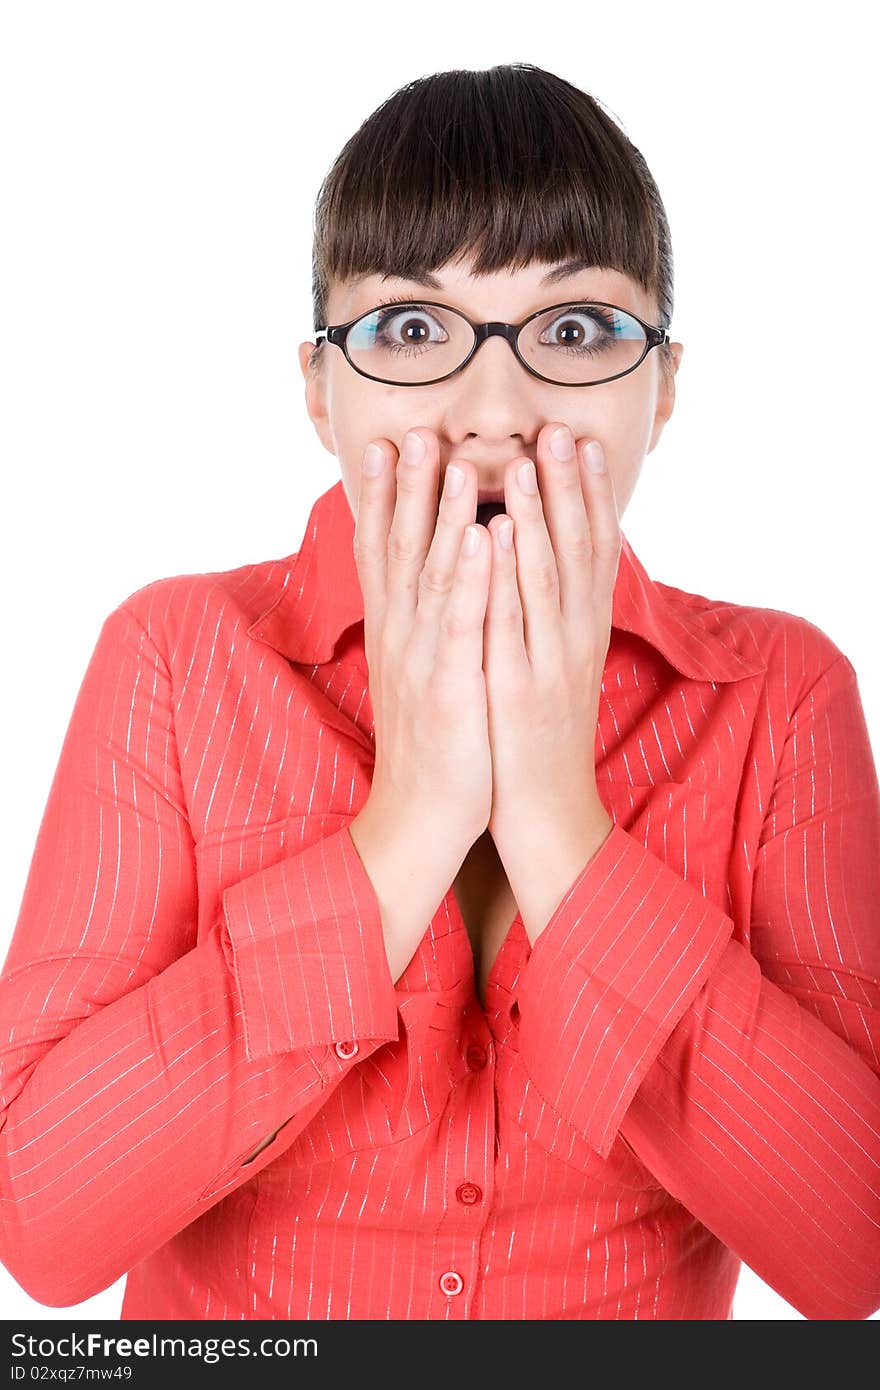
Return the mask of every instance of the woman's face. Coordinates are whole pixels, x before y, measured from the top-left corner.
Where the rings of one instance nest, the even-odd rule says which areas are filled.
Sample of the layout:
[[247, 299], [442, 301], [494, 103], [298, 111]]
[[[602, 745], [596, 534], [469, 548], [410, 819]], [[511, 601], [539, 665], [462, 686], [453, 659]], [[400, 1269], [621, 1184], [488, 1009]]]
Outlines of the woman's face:
[[[307, 369], [314, 342], [301, 343], [298, 356], [306, 381], [306, 406], [323, 445], [339, 459], [344, 489], [354, 518], [357, 514], [361, 458], [370, 440], [389, 440], [399, 453], [405, 433], [415, 426], [435, 432], [439, 443], [440, 491], [447, 464], [457, 458], [473, 462], [480, 489], [501, 488], [507, 462], [522, 456], [537, 460], [538, 432], [552, 424], [568, 424], [576, 439], [599, 439], [612, 476], [621, 517], [634, 490], [645, 456], [653, 449], [674, 406], [674, 380], [663, 370], [658, 349], [651, 350], [635, 371], [607, 383], [578, 388], [551, 385], [527, 373], [502, 337], [488, 338], [462, 371], [442, 382], [424, 386], [387, 385], [367, 379], [352, 368], [336, 345], [323, 345], [324, 360], [316, 374]], [[537, 262], [522, 270], [500, 272], [477, 278], [470, 273], [470, 261], [461, 261], [435, 272], [442, 288], [427, 288], [413, 280], [375, 275], [331, 287], [328, 297], [327, 322], [344, 323], [370, 310], [391, 294], [424, 297], [460, 309], [475, 322], [519, 322], [535, 311], [566, 300], [595, 299], [631, 311], [649, 323], [657, 324], [658, 306], [632, 278], [615, 270], [590, 268], [542, 286], [541, 282], [553, 266]], [[683, 352], [682, 343], [671, 344], [675, 372]]]

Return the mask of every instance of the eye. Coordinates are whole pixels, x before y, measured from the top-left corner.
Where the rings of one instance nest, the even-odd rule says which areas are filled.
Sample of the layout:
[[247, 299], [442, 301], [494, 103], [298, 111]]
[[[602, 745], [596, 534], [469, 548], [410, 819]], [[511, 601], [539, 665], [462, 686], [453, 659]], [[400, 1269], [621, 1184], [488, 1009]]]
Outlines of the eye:
[[448, 342], [448, 334], [436, 315], [424, 305], [407, 301], [402, 304], [392, 301], [396, 306], [378, 310], [374, 341], [392, 351], [417, 350], [435, 343]]
[[540, 335], [539, 343], [575, 353], [592, 353], [612, 341], [615, 335], [615, 320], [597, 305], [573, 304], [556, 313]]

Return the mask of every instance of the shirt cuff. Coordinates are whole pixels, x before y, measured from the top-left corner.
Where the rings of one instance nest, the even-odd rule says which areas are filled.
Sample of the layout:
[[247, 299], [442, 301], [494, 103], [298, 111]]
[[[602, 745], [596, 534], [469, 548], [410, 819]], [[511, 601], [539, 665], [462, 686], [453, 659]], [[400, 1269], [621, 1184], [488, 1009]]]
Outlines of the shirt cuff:
[[664, 1043], [720, 959], [733, 930], [733, 920], [615, 822], [607, 838], [571, 886], [535, 942], [517, 983], [516, 1000], [519, 1011], [519, 1052], [526, 1074], [542, 1099], [579, 1132], [603, 1158], [607, 1158], [632, 1097]]
[[378, 900], [346, 825], [300, 852], [225, 889], [221, 899], [227, 959], [236, 981], [244, 1021], [245, 1049], [249, 1060], [297, 1049], [339, 1044], [347, 1056], [358, 1052], [350, 1047], [355, 1039], [396, 1040], [399, 1034], [396, 992], [389, 967]]

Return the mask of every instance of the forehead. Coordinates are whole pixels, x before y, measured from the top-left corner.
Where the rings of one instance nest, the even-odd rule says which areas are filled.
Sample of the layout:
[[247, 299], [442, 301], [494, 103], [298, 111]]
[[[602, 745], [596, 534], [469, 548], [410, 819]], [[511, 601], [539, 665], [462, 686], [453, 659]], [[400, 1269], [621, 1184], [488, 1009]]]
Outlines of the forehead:
[[603, 300], [649, 318], [655, 310], [648, 294], [633, 278], [615, 269], [590, 265], [583, 261], [532, 262], [524, 268], [505, 269], [479, 276], [473, 274], [470, 260], [460, 260], [421, 275], [414, 279], [394, 274], [371, 273], [333, 284], [328, 296], [329, 322], [342, 322], [367, 311], [388, 295], [407, 294], [453, 304], [477, 318], [521, 318], [541, 307], [575, 297]]

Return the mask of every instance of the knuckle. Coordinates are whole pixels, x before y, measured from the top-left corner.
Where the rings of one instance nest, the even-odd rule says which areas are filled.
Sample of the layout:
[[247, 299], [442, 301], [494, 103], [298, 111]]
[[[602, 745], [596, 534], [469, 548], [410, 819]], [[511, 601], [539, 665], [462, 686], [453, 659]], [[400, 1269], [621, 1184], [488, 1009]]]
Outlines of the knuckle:
[[533, 586], [542, 597], [552, 596], [557, 590], [558, 582], [558, 573], [555, 561], [542, 561], [536, 565], [532, 579]]
[[619, 533], [612, 537], [597, 539], [592, 548], [594, 557], [608, 563], [615, 562], [619, 559], [622, 549], [622, 544]]
[[565, 546], [565, 556], [578, 563], [584, 562], [590, 559], [595, 552], [593, 542], [588, 531], [579, 531], [567, 540]]
[[569, 466], [557, 465], [556, 482], [561, 491], [583, 495], [579, 469], [576, 460]]
[[355, 532], [353, 543], [353, 553], [355, 562], [358, 567], [371, 566], [381, 558], [381, 548], [371, 539]]
[[421, 482], [423, 475], [422, 470], [413, 468], [403, 463], [402, 458], [398, 463], [396, 471], [398, 492], [408, 495], [419, 494], [422, 490]]
[[473, 622], [469, 616], [456, 608], [447, 607], [442, 616], [440, 625], [442, 631], [446, 637], [453, 641], [469, 635], [473, 629]]
[[414, 560], [418, 552], [418, 544], [414, 537], [393, 527], [389, 533], [387, 553], [389, 559], [399, 564], [408, 564]]
[[499, 608], [498, 615], [500, 623], [514, 627], [520, 622], [521, 607], [513, 600], [499, 603]]
[[420, 575], [418, 586], [420, 597], [446, 596], [449, 592], [451, 585], [450, 578], [433, 563], [426, 563]]

